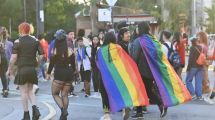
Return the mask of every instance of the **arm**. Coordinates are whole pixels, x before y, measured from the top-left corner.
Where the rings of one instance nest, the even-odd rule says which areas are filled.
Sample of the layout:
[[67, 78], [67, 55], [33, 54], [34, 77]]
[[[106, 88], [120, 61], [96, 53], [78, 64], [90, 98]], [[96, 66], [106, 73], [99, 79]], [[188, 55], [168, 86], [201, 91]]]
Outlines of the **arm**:
[[190, 49], [189, 59], [188, 62], [187, 71], [189, 71], [190, 70], [192, 66], [191, 65], [193, 61], [194, 51], [195, 53], [195, 47], [192, 46]]
[[135, 39], [133, 43], [131, 43], [129, 51], [130, 56], [131, 56], [136, 63], [137, 63], [138, 59], [137, 61], [138, 57], [138, 55], [140, 51], [141, 47], [139, 43], [137, 42], [139, 42], [137, 38], [136, 41]]
[[12, 73], [13, 67], [15, 64], [17, 60], [17, 56], [19, 55], [15, 54], [12, 54], [11, 57], [9, 64], [7, 75], [11, 75], [13, 72]]
[[50, 75], [55, 64], [54, 59], [54, 57], [52, 57], [51, 56], [50, 61], [48, 68], [47, 74], [49, 74]]
[[37, 42], [38, 46], [37, 49], [39, 55], [38, 58], [38, 62], [39, 64], [45, 59], [44, 52], [41, 45], [39, 41]]

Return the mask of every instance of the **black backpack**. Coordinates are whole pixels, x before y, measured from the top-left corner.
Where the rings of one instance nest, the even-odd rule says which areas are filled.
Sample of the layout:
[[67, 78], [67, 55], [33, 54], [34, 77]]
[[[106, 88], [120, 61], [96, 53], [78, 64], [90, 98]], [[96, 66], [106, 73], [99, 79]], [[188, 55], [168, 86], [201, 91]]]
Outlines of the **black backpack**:
[[162, 43], [168, 48], [168, 56], [167, 56], [170, 63], [173, 67], [175, 69], [179, 68], [181, 65], [181, 61], [179, 53], [178, 54], [177, 50], [173, 50], [173, 45], [174, 43], [171, 44], [171, 47], [168, 47], [170, 46], [166, 43]]

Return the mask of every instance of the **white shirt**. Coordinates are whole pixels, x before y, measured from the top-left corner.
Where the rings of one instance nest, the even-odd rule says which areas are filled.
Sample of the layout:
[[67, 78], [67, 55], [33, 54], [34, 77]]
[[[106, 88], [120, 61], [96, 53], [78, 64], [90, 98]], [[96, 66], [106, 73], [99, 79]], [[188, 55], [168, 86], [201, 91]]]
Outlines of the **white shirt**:
[[[91, 70], [91, 66], [90, 59], [89, 59], [91, 56], [91, 47], [86, 47], [86, 51], [87, 55], [85, 53], [85, 59], [83, 59], [83, 65], [84, 71], [89, 70]], [[78, 48], [77, 53], [78, 51], [77, 56], [79, 54], [82, 60], [83, 57], [82, 54], [82, 50], [80, 50], [85, 48]], [[78, 66], [78, 71], [80, 71], [80, 67], [82, 62], [77, 60]]]
[[[165, 55], [168, 57], [168, 51], [169, 51], [166, 45], [162, 44], [162, 48]], [[166, 43], [171, 49], [171, 42], [167, 41], [168, 42], [163, 42]]]

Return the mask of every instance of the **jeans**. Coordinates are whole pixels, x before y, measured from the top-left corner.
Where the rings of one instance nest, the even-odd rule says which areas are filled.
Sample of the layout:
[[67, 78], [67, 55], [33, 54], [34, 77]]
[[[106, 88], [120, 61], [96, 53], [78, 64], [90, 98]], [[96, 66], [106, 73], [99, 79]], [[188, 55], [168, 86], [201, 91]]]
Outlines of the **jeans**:
[[44, 66], [46, 62], [47, 61], [43, 60], [42, 61], [40, 64], [38, 71], [38, 79], [43, 78], [44, 80], [45, 76], [45, 70]]
[[[202, 97], [202, 89], [203, 73], [203, 68], [191, 68], [190, 71], [188, 71], [186, 78], [186, 85], [189, 91], [192, 96], [196, 95], [198, 97]], [[195, 91], [192, 83], [192, 82], [194, 77], [195, 77]]]

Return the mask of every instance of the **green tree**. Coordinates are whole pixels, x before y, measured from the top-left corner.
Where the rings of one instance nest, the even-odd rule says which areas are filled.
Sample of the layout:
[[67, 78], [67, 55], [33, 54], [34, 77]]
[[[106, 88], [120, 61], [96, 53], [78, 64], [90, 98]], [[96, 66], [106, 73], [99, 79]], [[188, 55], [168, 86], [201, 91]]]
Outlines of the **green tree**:
[[207, 19], [208, 24], [206, 25], [207, 29], [206, 31], [209, 33], [215, 33], [215, 2], [214, 0], [211, 8], [205, 8], [205, 12], [207, 13], [209, 17]]
[[75, 13], [83, 9], [83, 5], [78, 3], [74, 1], [66, 0], [46, 0], [44, 1], [45, 21], [45, 31], [49, 31], [53, 32], [60, 28], [63, 29], [68, 30], [75, 29], [76, 25]]

